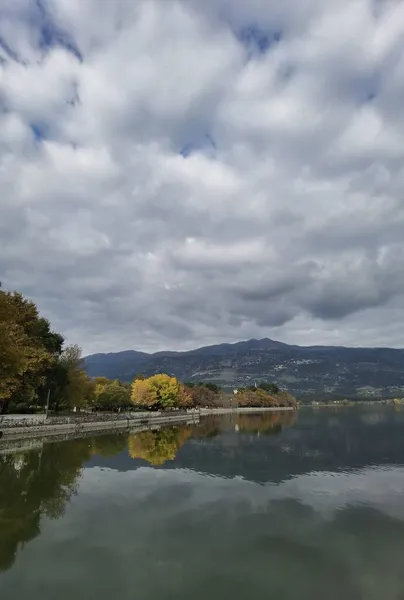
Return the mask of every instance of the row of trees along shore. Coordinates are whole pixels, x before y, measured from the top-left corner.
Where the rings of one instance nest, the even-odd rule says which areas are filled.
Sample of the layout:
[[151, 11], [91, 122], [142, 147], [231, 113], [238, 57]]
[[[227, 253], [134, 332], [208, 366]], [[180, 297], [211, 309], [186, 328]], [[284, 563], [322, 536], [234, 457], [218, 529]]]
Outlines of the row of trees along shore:
[[164, 374], [156, 374], [147, 378], [139, 374], [131, 384], [102, 377], [91, 379], [85, 373], [80, 346], [66, 346], [62, 335], [54, 331], [46, 318], [41, 317], [35, 303], [25, 298], [21, 293], [4, 291], [0, 286], [0, 414], [36, 412], [43, 411], [48, 402], [50, 411], [69, 411], [74, 409], [113, 411], [142, 409], [153, 410], [187, 409], [194, 407], [237, 406], [241, 407], [294, 406], [297, 401], [286, 392], [282, 391], [274, 384], [262, 383], [257, 386], [239, 389], [237, 394], [227, 393], [213, 383], [181, 383], [177, 378]]

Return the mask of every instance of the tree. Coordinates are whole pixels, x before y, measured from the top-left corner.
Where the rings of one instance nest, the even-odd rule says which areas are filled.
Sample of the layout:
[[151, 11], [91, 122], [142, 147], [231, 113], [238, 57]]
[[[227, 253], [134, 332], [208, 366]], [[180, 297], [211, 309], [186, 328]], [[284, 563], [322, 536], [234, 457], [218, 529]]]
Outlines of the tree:
[[64, 339], [62, 335], [53, 331], [48, 320], [40, 316], [36, 305], [18, 292], [7, 292], [0, 288], [0, 414], [10, 409], [19, 412], [36, 410], [39, 406], [43, 407], [50, 392], [51, 408], [57, 410], [62, 407], [67, 409], [73, 406], [85, 406], [91, 403], [93, 384], [84, 370], [81, 355], [81, 349], [77, 346], [69, 346], [63, 350]]
[[261, 382], [258, 386], [258, 388], [263, 390], [271, 394], [278, 394], [280, 390], [279, 386], [275, 383], [273, 383]]
[[186, 388], [182, 385], [180, 385], [180, 390], [178, 400], [178, 408], [184, 409], [185, 410], [190, 408], [194, 405], [193, 401], [192, 396]]
[[137, 379], [133, 382], [131, 398], [135, 407], [144, 408], [151, 408], [165, 410], [180, 407], [185, 408], [191, 405], [191, 399], [184, 387], [176, 378], [165, 374], [158, 374], [143, 380]]
[[173, 408], [178, 404], [181, 391], [180, 383], [175, 377], [171, 377], [165, 374], [157, 374], [148, 379], [150, 385], [155, 390], [157, 398], [158, 407], [163, 410]]
[[239, 407], [263, 407], [261, 408], [270, 407], [296, 407], [297, 405], [296, 399], [286, 391], [281, 391], [276, 394], [270, 394], [259, 387], [258, 388], [248, 389], [243, 388], [238, 390], [237, 398]]
[[217, 406], [217, 395], [210, 389], [206, 386], [202, 385], [191, 387], [188, 391], [191, 397], [194, 406], [208, 407], [212, 407]]
[[10, 403], [27, 405], [40, 401], [39, 392], [43, 387], [48, 373], [57, 360], [63, 345], [63, 337], [51, 330], [49, 321], [40, 317], [37, 308], [33, 302], [27, 300], [18, 292], [11, 293], [0, 289], [0, 396], [1, 412], [6, 412]]
[[94, 384], [83, 369], [83, 361], [81, 355], [82, 352], [80, 347], [76, 345], [70, 345], [64, 350], [59, 359], [55, 373], [57, 381], [61, 384], [56, 396], [52, 397], [51, 408], [56, 411], [61, 409], [68, 410], [74, 407], [82, 408], [92, 404], [92, 399], [94, 388]]
[[142, 408], [157, 409], [158, 400], [157, 395], [156, 389], [151, 387], [147, 379], [135, 379], [132, 385], [131, 395], [131, 399], [133, 404], [136, 408]]
[[128, 408], [131, 406], [131, 393], [129, 388], [117, 380], [110, 380], [104, 377], [99, 377], [94, 380], [94, 397], [93, 404], [96, 409], [105, 410], [118, 410]]
[[206, 388], [210, 390], [216, 394], [218, 394], [220, 391], [220, 387], [213, 383], [212, 383], [209, 382], [204, 384]]
[[4, 411], [11, 399], [12, 395], [19, 387], [21, 378], [27, 370], [29, 366], [28, 338], [22, 328], [13, 320], [7, 317], [10, 315], [9, 308], [6, 304], [4, 293], [0, 291], [0, 401]]

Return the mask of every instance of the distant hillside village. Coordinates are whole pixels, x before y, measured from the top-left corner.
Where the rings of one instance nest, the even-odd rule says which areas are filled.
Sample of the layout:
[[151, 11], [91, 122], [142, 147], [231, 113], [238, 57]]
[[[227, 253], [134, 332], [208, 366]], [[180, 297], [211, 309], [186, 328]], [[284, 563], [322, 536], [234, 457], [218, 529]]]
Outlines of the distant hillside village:
[[85, 368], [91, 377], [102, 376], [129, 382], [139, 373], [149, 376], [163, 371], [184, 381], [194, 381], [213, 382], [228, 392], [252, 386], [259, 382], [274, 382], [282, 389], [287, 390], [303, 403], [315, 401], [368, 400], [380, 400], [404, 397], [404, 350], [394, 349], [326, 347], [306, 347], [292, 346], [268, 339], [263, 339], [205, 347], [186, 352], [159, 352], [154, 354], [132, 351], [92, 355], [85, 358]]

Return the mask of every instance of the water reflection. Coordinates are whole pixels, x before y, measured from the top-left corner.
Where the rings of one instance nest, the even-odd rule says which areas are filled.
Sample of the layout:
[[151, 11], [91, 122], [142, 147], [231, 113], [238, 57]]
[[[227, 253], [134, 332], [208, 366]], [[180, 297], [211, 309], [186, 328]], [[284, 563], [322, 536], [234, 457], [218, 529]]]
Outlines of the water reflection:
[[240, 477], [261, 483], [269, 482], [278, 483], [301, 474], [320, 471], [346, 472], [371, 466], [404, 464], [404, 410], [398, 413], [391, 409], [331, 409], [315, 412], [310, 409], [293, 412], [265, 413], [246, 415], [227, 415], [223, 417], [207, 418], [194, 427], [184, 426], [171, 431], [148, 432], [131, 436], [130, 451], [108, 459], [94, 458], [91, 464], [123, 471], [138, 469], [140, 465], [148, 464], [160, 469], [187, 469], [223, 477]]
[[291, 426], [296, 418], [295, 413], [265, 413], [248, 416], [231, 415], [223, 418], [208, 418], [196, 425], [186, 425], [130, 434], [106, 435], [58, 443], [44, 444], [39, 451], [21, 452], [14, 454], [0, 454], [0, 570], [6, 570], [14, 564], [18, 548], [40, 535], [41, 529], [41, 520], [43, 516], [56, 519], [62, 516], [68, 502], [76, 490], [85, 463], [96, 457], [95, 462], [113, 458], [127, 449], [122, 458], [126, 462], [128, 457], [143, 460], [154, 466], [163, 466], [169, 461], [174, 461], [179, 451], [188, 439], [211, 439], [229, 430], [268, 434], [279, 434], [285, 426]]
[[400, 599], [404, 585], [401, 558], [404, 551], [404, 411], [367, 409], [330, 409], [322, 411], [303, 410], [296, 413], [268, 413], [207, 418], [195, 425], [186, 424], [172, 428], [102, 436], [42, 446], [36, 451], [0, 454], [0, 596], [13, 600], [28, 594], [35, 600], [65, 600], [95, 597], [103, 600], [114, 594], [125, 600], [133, 597], [133, 589], [142, 598], [228, 597], [261, 597], [271, 591], [276, 597], [291, 598]]
[[126, 436], [118, 435], [105, 436], [43, 445], [39, 451], [0, 454], [0, 570], [5, 570], [11, 567], [16, 559], [17, 549], [41, 534], [41, 520], [43, 516], [53, 519], [61, 518], [69, 501], [77, 489], [77, 485], [85, 463], [94, 455], [112, 456], [126, 448]]
[[194, 428], [188, 425], [176, 428], [171, 428], [141, 432], [129, 435], [128, 445], [129, 455], [134, 459], [144, 459], [152, 465], [161, 465], [170, 460], [174, 460], [178, 451], [189, 437], [192, 435]]
[[238, 431], [273, 435], [277, 435], [282, 432], [284, 428], [293, 426], [297, 420], [297, 412], [293, 411], [289, 411], [287, 412], [273, 412], [253, 414], [246, 414], [238, 415], [235, 420]]
[[187, 440], [191, 438], [198, 439], [212, 439], [224, 432], [233, 430], [242, 433], [252, 433], [270, 435], [279, 435], [285, 427], [292, 426], [297, 420], [297, 412], [290, 412], [276, 412], [239, 415], [235, 413], [221, 417], [208, 417], [204, 419], [198, 425], [181, 425], [176, 427], [151, 430], [129, 435], [128, 448], [130, 457], [134, 459], [142, 459], [154, 466], [163, 466], [169, 461], [174, 461], [179, 451]]

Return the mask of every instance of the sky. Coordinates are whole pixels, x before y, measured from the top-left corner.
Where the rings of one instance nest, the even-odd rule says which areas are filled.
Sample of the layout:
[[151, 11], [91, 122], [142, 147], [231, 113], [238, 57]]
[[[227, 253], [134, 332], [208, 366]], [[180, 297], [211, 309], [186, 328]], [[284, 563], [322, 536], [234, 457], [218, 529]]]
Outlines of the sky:
[[0, 278], [4, 288], [20, 290], [39, 305], [40, 311], [69, 342], [81, 344], [84, 354], [134, 349], [152, 352], [164, 349], [183, 350], [216, 343], [268, 337], [292, 344], [404, 347], [404, 1], [387, 0], [111, 0], [0, 0]]

